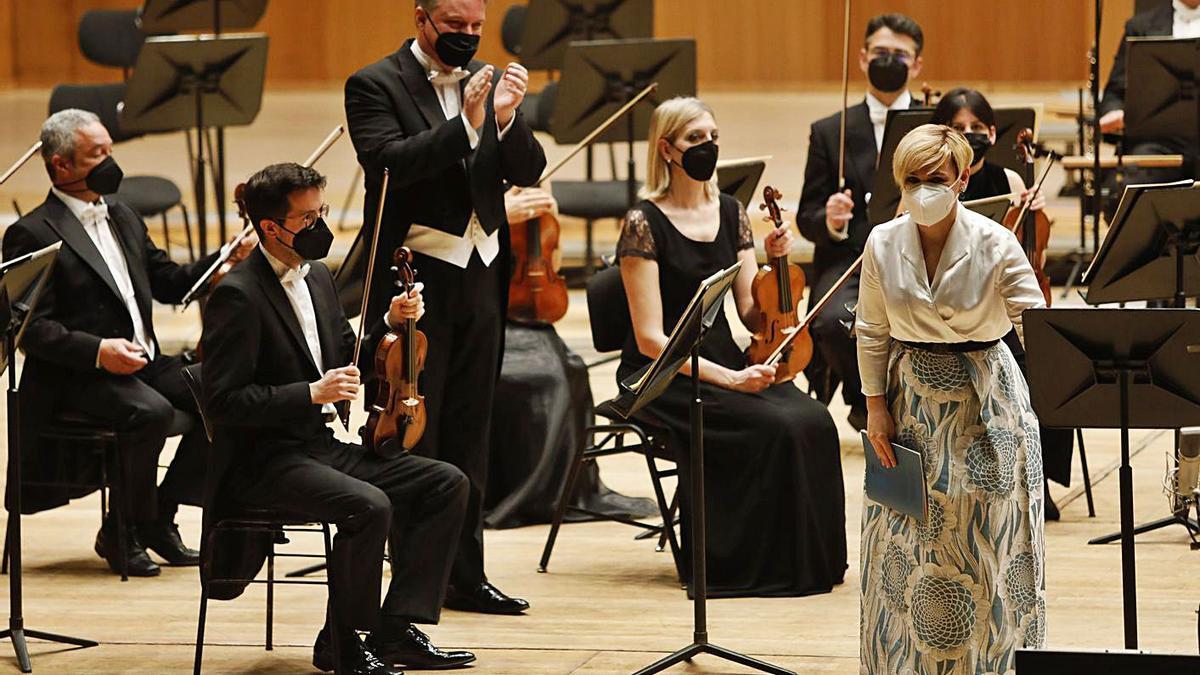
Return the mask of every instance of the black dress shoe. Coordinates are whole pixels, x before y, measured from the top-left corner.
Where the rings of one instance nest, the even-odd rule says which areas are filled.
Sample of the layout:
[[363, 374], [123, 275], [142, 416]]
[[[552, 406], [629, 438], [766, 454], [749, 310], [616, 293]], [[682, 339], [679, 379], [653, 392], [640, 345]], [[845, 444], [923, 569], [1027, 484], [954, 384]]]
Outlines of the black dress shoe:
[[[377, 657], [355, 633], [344, 638], [339, 646], [341, 652], [342, 667], [337, 670], [345, 675], [404, 675], [403, 671], [390, 665]], [[323, 672], [335, 671], [333, 650], [327, 632], [323, 629], [319, 634], [315, 643], [312, 663], [314, 667]]]
[[462, 611], [492, 614], [514, 615], [524, 613], [529, 607], [529, 603], [523, 599], [509, 597], [485, 580], [477, 586], [467, 589], [460, 589], [453, 586], [448, 588], [444, 604], [446, 608]]
[[199, 566], [200, 558], [199, 552], [186, 546], [180, 536], [178, 526], [174, 523], [156, 523], [138, 527], [139, 537], [146, 547], [164, 559], [170, 566]]
[[1048, 482], [1044, 480], [1044, 521], [1059, 521], [1061, 516], [1056, 504], [1053, 502], [1048, 489]]
[[866, 428], [868, 415], [865, 407], [853, 406], [847, 418], [850, 425], [857, 431], [864, 431]]
[[140, 577], [153, 577], [161, 574], [161, 568], [151, 560], [137, 538], [136, 531], [132, 528], [126, 531], [125, 551], [118, 550], [118, 539], [115, 532], [107, 532], [105, 528], [101, 528], [96, 537], [94, 548], [95, 552], [108, 563], [111, 570], [118, 575], [122, 573], [122, 557], [125, 562], [125, 571], [129, 576]]
[[397, 633], [386, 634], [382, 631], [377, 631], [368, 636], [366, 641], [368, 648], [382, 660], [388, 663], [399, 664], [410, 669], [423, 670], [447, 669], [461, 667], [476, 660], [475, 655], [468, 651], [459, 650], [445, 651], [431, 644], [429, 636], [410, 624], [406, 629]]

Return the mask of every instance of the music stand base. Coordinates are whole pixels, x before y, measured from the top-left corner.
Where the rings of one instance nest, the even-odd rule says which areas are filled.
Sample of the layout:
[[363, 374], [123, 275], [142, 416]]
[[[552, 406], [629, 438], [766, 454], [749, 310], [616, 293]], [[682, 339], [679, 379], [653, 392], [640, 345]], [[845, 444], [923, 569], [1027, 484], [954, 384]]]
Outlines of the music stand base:
[[704, 641], [697, 641], [636, 672], [634, 675], [647, 675], [660, 672], [670, 667], [692, 659], [701, 654], [706, 654], [714, 656], [763, 672], [779, 675], [795, 675], [794, 672]]
[[98, 646], [98, 642], [90, 640], [32, 630], [27, 630], [18, 626], [13, 626], [0, 632], [0, 639], [11, 639], [21, 672], [29, 673], [33, 671], [25, 638], [35, 639], [73, 645], [82, 648]]
[[[1136, 526], [1133, 531], [1134, 536], [1177, 524], [1185, 527], [1194, 542], [1200, 531], [1200, 523], [1188, 517], [1186, 511], [1154, 521]], [[1111, 543], [1120, 540], [1121, 532], [1116, 532], [1087, 541], [1089, 545], [1099, 545]]]

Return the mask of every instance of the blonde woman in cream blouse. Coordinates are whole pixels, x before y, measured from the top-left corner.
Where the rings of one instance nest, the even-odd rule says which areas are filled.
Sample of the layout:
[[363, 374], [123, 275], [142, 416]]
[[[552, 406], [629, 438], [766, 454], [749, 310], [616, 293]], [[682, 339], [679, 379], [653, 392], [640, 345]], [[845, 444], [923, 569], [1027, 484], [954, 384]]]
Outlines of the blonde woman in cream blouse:
[[869, 500], [864, 500], [861, 555], [861, 671], [865, 673], [1004, 673], [1013, 671], [1015, 649], [1042, 646], [1045, 639], [1044, 559], [1041, 449], [1027, 386], [1008, 348], [1000, 340], [1014, 325], [1020, 333], [1022, 311], [1043, 305], [1042, 293], [1014, 235], [1000, 225], [959, 205], [958, 196], [967, 186], [973, 153], [962, 134], [942, 125], [924, 125], [904, 137], [897, 150], [892, 171], [903, 194], [904, 215], [874, 229], [865, 247], [856, 322], [859, 366], [868, 407], [868, 437], [883, 466], [896, 466], [889, 439], [922, 453], [929, 496], [927, 520], [924, 524]]

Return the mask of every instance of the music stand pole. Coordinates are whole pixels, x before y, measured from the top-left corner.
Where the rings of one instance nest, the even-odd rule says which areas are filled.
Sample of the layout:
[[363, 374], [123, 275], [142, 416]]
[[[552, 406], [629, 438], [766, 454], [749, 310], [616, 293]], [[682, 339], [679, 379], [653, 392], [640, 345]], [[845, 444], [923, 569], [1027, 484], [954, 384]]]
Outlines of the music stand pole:
[[22, 469], [21, 465], [18, 380], [16, 374], [16, 338], [29, 310], [9, 301], [9, 291], [7, 286], [0, 289], [0, 321], [4, 328], [4, 346], [8, 376], [7, 404], [8, 444], [8, 470], [7, 485], [9, 497], [6, 504], [8, 512], [9, 572], [10, 611], [8, 628], [0, 632], [0, 639], [11, 639], [20, 671], [28, 673], [33, 671], [26, 640], [30, 638], [78, 646], [83, 648], [98, 646], [97, 641], [26, 629], [23, 623], [22, 535], [21, 531], [22, 505]]
[[1092, 215], [1093, 241], [1092, 252], [1094, 256], [1100, 247], [1100, 229], [1102, 186], [1100, 147], [1102, 141], [1099, 108], [1101, 100], [1099, 54], [1102, 23], [1102, 0], [1095, 0], [1094, 11], [1094, 39], [1091, 58], [1091, 85], [1093, 112], [1092, 117], [1093, 132], [1092, 145], [1093, 158], [1092, 179], [1093, 190], [1091, 207]]

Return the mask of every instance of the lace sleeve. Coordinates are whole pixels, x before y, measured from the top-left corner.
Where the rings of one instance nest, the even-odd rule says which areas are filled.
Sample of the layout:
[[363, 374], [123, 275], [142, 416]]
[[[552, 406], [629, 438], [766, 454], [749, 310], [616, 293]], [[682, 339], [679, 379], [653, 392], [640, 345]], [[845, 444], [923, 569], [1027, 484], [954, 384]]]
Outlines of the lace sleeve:
[[737, 242], [737, 251], [752, 249], [755, 247], [753, 233], [749, 217], [745, 208], [739, 204], [738, 209], [739, 218]]
[[656, 247], [649, 223], [643, 211], [635, 208], [629, 211], [622, 223], [616, 254], [618, 259], [628, 256], [633, 256], [653, 260], [657, 259]]

